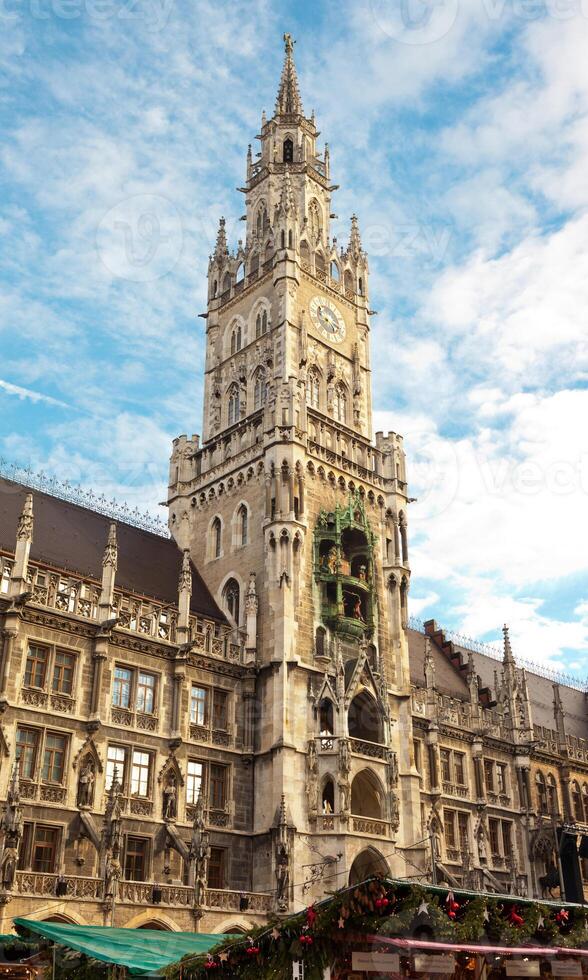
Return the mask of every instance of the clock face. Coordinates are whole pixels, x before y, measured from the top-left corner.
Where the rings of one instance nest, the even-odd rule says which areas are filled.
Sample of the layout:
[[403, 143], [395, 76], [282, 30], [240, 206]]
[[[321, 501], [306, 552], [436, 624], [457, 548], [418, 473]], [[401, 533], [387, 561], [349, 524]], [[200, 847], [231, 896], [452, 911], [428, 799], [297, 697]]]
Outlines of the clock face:
[[335, 304], [328, 298], [324, 296], [315, 296], [310, 303], [310, 315], [315, 326], [320, 333], [328, 340], [332, 342], [339, 343], [343, 341], [346, 333], [345, 322], [340, 312]]

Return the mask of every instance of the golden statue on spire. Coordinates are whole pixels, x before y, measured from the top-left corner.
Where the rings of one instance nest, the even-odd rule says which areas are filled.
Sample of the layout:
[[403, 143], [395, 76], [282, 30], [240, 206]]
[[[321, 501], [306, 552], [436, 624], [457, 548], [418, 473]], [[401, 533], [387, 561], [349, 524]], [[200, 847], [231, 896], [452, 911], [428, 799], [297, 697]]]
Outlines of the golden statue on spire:
[[293, 52], [294, 45], [296, 42], [292, 39], [292, 35], [289, 33], [284, 33], [283, 38], [285, 45], [285, 50], [288, 55], [291, 55]]

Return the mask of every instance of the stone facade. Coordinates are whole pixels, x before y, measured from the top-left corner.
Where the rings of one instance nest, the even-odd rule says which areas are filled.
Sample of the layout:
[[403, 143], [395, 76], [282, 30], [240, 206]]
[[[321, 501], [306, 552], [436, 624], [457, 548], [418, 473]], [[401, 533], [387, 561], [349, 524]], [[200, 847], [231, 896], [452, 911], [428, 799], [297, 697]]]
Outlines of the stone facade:
[[271, 911], [287, 912], [374, 872], [435, 877], [451, 885], [536, 895], [560, 891], [556, 839], [564, 823], [580, 836], [588, 832], [588, 729], [584, 692], [517, 667], [506, 631], [501, 660], [451, 641], [432, 621], [415, 630], [409, 621], [408, 487], [402, 436], [372, 432], [369, 325], [369, 269], [355, 216], [344, 249], [329, 237], [332, 191], [328, 147], [319, 153], [315, 120], [304, 115], [293, 58], [289, 35], [274, 116], [262, 118], [260, 155], [247, 157], [245, 242], [230, 252], [222, 219], [209, 271], [203, 436], [175, 438], [169, 466], [169, 540], [14, 483], [0, 483], [0, 622], [2, 633], [0, 700], [1, 892], [4, 932], [12, 915], [60, 916], [72, 921], [215, 931], [248, 927]]

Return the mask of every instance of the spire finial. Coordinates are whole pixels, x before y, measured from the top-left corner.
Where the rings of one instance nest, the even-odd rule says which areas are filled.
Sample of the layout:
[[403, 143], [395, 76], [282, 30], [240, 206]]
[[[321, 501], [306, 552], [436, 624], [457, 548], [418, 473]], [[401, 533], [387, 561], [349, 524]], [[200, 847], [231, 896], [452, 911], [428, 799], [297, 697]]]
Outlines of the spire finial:
[[215, 248], [215, 257], [224, 257], [227, 253], [226, 224], [225, 217], [220, 217], [219, 226]]
[[17, 531], [17, 540], [32, 540], [33, 530], [33, 497], [32, 493], [27, 493], [25, 499], [23, 510], [19, 519]]
[[503, 662], [506, 664], [514, 664], [514, 658], [511, 646], [509, 635], [509, 628], [506, 624], [503, 626], [504, 644], [504, 651]]
[[105, 567], [110, 566], [116, 570], [118, 554], [117, 543], [116, 522], [110, 524], [107, 542], [102, 562], [104, 568]]
[[303, 109], [299, 89], [296, 69], [293, 56], [294, 41], [290, 33], [284, 33], [285, 57], [276, 103], [275, 112], [277, 116], [294, 114], [303, 115]]
[[362, 246], [357, 216], [354, 213], [351, 217], [351, 227], [349, 243], [349, 250], [354, 258], [358, 258], [362, 250]]

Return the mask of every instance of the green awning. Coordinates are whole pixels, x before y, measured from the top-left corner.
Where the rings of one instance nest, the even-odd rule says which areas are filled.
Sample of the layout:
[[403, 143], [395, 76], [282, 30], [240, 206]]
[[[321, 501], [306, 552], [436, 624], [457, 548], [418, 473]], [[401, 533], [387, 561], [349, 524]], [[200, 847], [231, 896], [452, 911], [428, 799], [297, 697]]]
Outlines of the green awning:
[[79, 951], [99, 961], [125, 966], [134, 975], [156, 974], [189, 954], [203, 954], [227, 938], [225, 934], [207, 934], [187, 932], [169, 932], [156, 930], [74, 925], [50, 922], [40, 922], [21, 917], [14, 918], [14, 923], [65, 947]]

